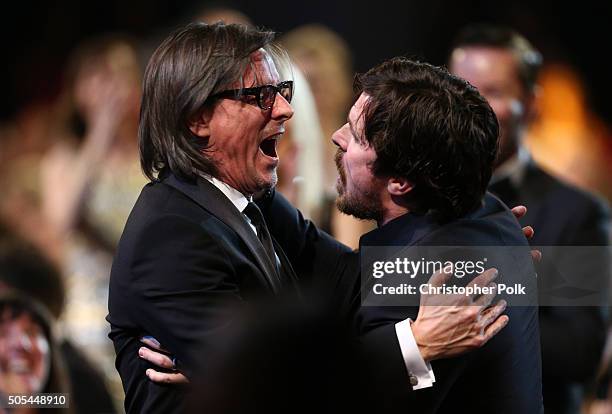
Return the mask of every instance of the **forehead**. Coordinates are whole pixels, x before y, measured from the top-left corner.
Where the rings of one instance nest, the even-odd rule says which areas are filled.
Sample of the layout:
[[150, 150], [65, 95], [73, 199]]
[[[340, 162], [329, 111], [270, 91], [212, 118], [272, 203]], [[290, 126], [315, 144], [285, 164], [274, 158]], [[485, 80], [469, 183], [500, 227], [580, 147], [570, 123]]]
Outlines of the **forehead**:
[[276, 84], [280, 82], [280, 77], [273, 59], [270, 53], [261, 47], [250, 55], [250, 61], [245, 71], [243, 78], [245, 86], [260, 84]]
[[471, 82], [480, 79], [487, 79], [518, 78], [518, 71], [516, 58], [509, 49], [481, 46], [469, 46], [471, 47], [458, 48], [453, 51], [451, 59], [451, 70], [455, 73]]

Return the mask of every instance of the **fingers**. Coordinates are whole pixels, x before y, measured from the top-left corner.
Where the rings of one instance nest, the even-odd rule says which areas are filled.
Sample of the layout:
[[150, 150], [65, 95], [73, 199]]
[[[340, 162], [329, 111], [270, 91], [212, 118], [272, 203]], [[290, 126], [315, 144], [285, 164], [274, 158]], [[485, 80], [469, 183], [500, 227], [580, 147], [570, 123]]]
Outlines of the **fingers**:
[[540, 262], [542, 259], [542, 252], [536, 249], [532, 249], [534, 250], [531, 250], [531, 256], [534, 263]]
[[503, 313], [506, 308], [507, 304], [506, 300], [502, 300], [494, 306], [486, 308], [482, 313], [481, 318], [478, 324], [483, 331], [492, 323], [497, 320], [499, 316]]
[[152, 381], [157, 383], [176, 384], [182, 384], [189, 383], [189, 380], [183, 374], [179, 373], [164, 373], [156, 371], [152, 369], [147, 369], [146, 372], [147, 377]]
[[[175, 362], [168, 356], [159, 352], [150, 349], [146, 347], [140, 347], [138, 352], [139, 357], [158, 367], [170, 370], [175, 369]], [[178, 384], [183, 383], [188, 383], [188, 380], [182, 373], [178, 372], [169, 373], [159, 372], [153, 369], [148, 369], [146, 372], [147, 377], [152, 381], [158, 383]], [[141, 338], [141, 342], [158, 350], [163, 351], [158, 341], [151, 337]]]
[[445, 283], [448, 282], [453, 274], [453, 267], [451, 263], [450, 263], [438, 272], [434, 273], [431, 277], [428, 282], [432, 286], [441, 286]]
[[491, 324], [486, 328], [483, 337], [481, 346], [485, 344], [500, 331], [506, 326], [509, 321], [509, 317], [506, 315], [501, 315]]
[[512, 212], [514, 216], [518, 219], [519, 219], [525, 215], [527, 211], [527, 209], [526, 207], [522, 205], [518, 205], [511, 209]]
[[472, 286], [476, 285], [483, 286], [488, 286], [498, 275], [498, 270], [495, 268], [489, 268], [484, 272], [479, 275], [472, 280], [467, 286]]
[[147, 346], [156, 350], [159, 350], [166, 353], [170, 353], [169, 351], [165, 350], [155, 338], [151, 336], [144, 336], [140, 338], [140, 342], [141, 342]]
[[527, 239], [531, 239], [533, 237], [534, 233], [534, 231], [532, 227], [530, 226], [526, 226], [522, 228], [522, 231], [524, 235]]
[[474, 305], [477, 305], [482, 307], [486, 307], [491, 304], [493, 300], [497, 294], [497, 284], [493, 282], [488, 285], [487, 286], [491, 292], [480, 296], [475, 300], [474, 301]]
[[145, 347], [140, 347], [138, 353], [141, 358], [151, 363], [156, 366], [163, 368], [170, 369], [174, 369], [175, 365], [172, 359], [166, 355], [153, 351]]

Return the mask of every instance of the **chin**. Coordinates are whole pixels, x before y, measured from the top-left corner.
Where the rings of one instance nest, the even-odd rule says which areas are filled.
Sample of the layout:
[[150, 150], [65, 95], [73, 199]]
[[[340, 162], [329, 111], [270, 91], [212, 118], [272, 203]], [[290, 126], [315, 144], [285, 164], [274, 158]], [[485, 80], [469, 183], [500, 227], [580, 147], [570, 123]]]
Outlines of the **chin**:
[[380, 221], [382, 218], [382, 209], [379, 203], [378, 203], [373, 200], [351, 198], [347, 195], [339, 195], [336, 201], [336, 205], [339, 211], [345, 214], [350, 215], [358, 219], [365, 220], [371, 220]]
[[256, 192], [268, 190], [276, 186], [278, 179], [277, 175], [276, 170], [271, 174], [260, 175], [257, 180], [257, 188], [258, 188]]

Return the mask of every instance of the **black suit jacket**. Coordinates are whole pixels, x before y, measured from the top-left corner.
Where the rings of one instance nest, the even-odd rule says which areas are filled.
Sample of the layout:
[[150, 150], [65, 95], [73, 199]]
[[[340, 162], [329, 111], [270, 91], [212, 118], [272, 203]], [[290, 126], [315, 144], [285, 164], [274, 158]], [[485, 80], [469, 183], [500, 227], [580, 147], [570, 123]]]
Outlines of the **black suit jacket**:
[[[593, 255], [586, 249], [567, 249], [567, 246], [608, 246], [609, 211], [605, 203], [592, 195], [565, 183], [547, 173], [532, 162], [528, 165], [520, 186], [512, 185], [508, 179], [491, 185], [491, 191], [495, 193], [508, 205], [524, 204], [528, 209], [527, 213], [521, 220], [522, 225], [532, 225], [536, 233], [530, 242], [532, 246], [564, 246], [560, 248], [546, 247], [542, 263], [537, 268], [541, 291], [546, 292], [564, 283], [556, 269], [572, 268], [572, 281], [587, 280], [591, 286], [598, 286], [602, 291], [602, 298], [606, 297], [610, 267], [609, 259], [602, 255]], [[542, 347], [544, 401], [547, 412], [563, 414], [580, 413], [582, 384], [597, 373], [605, 342], [607, 313], [604, 300], [600, 306], [583, 307], [573, 306], [541, 306], [539, 313]], [[577, 287], [583, 287], [583, 283], [571, 283]]]
[[[117, 356], [116, 366], [121, 376], [126, 396], [125, 407], [127, 412], [178, 412], [184, 409], [185, 395], [181, 387], [170, 387], [150, 382], [144, 374], [149, 364], [137, 357], [140, 335], [152, 335], [175, 354], [180, 369], [189, 374], [206, 363], [206, 356], [214, 354], [226, 329], [236, 314], [251, 299], [276, 295], [281, 289], [279, 277], [261, 244], [243, 216], [225, 195], [206, 180], [184, 181], [170, 174], [160, 182], [149, 183], [145, 186], [128, 219], [112, 267], [110, 282], [108, 322], [112, 325], [109, 337], [113, 340]], [[282, 283], [291, 285], [295, 282], [293, 272], [281, 249], [276, 247], [283, 271]]]
[[[395, 323], [408, 317], [416, 318], [418, 307], [359, 307], [358, 254], [349, 254], [332, 239], [320, 232], [276, 193], [264, 208], [269, 227], [298, 271], [317, 273], [321, 284], [328, 283], [328, 291], [335, 295], [341, 312], [352, 312], [356, 315], [355, 322], [371, 358], [370, 363], [378, 368], [381, 410], [400, 412], [457, 412], [490, 413], [542, 413], [541, 369], [537, 307], [512, 307], [507, 310], [511, 322], [483, 348], [462, 357], [433, 362], [436, 381], [433, 388], [411, 392], [406, 369], [396, 362], [401, 353], [394, 329]], [[533, 286], [533, 269], [526, 242], [519, 225], [505, 205], [491, 195], [486, 195], [484, 206], [469, 216], [443, 226], [437, 224], [427, 216], [405, 215], [364, 236], [360, 242], [361, 246], [380, 245], [428, 245], [523, 246], [525, 254], [514, 262], [513, 267], [526, 270], [522, 272], [514, 272], [505, 267], [507, 262], [489, 264], [498, 266], [501, 274], [511, 275], [514, 281]]]

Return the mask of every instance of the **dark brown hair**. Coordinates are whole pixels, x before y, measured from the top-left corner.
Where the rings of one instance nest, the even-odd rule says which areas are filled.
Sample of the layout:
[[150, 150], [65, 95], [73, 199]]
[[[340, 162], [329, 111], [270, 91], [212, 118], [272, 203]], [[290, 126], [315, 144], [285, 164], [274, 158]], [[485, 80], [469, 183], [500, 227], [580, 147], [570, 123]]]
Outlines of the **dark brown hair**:
[[441, 68], [403, 58], [394, 58], [375, 67], [363, 75], [357, 77], [355, 83], [356, 91], [370, 95], [364, 110], [365, 139], [376, 152], [377, 158], [372, 167], [377, 176], [404, 177], [416, 185], [408, 194], [406, 201], [413, 212], [433, 213], [438, 221], [447, 221], [463, 216], [479, 206], [491, 176], [493, 164], [496, 155], [499, 129], [495, 114], [487, 102], [472, 85]]
[[203, 110], [212, 95], [225, 89], [241, 78], [249, 62], [249, 55], [260, 48], [270, 48], [275, 33], [241, 25], [217, 23], [213, 24], [191, 23], [170, 35], [157, 49], [152, 56], [145, 71], [139, 130], [139, 141], [141, 164], [144, 174], [153, 181], [160, 171], [167, 168], [175, 174], [185, 178], [192, 178], [200, 172], [216, 176], [217, 170], [213, 163], [206, 155], [208, 143], [200, 137], [193, 135], [189, 128], [189, 121]]

